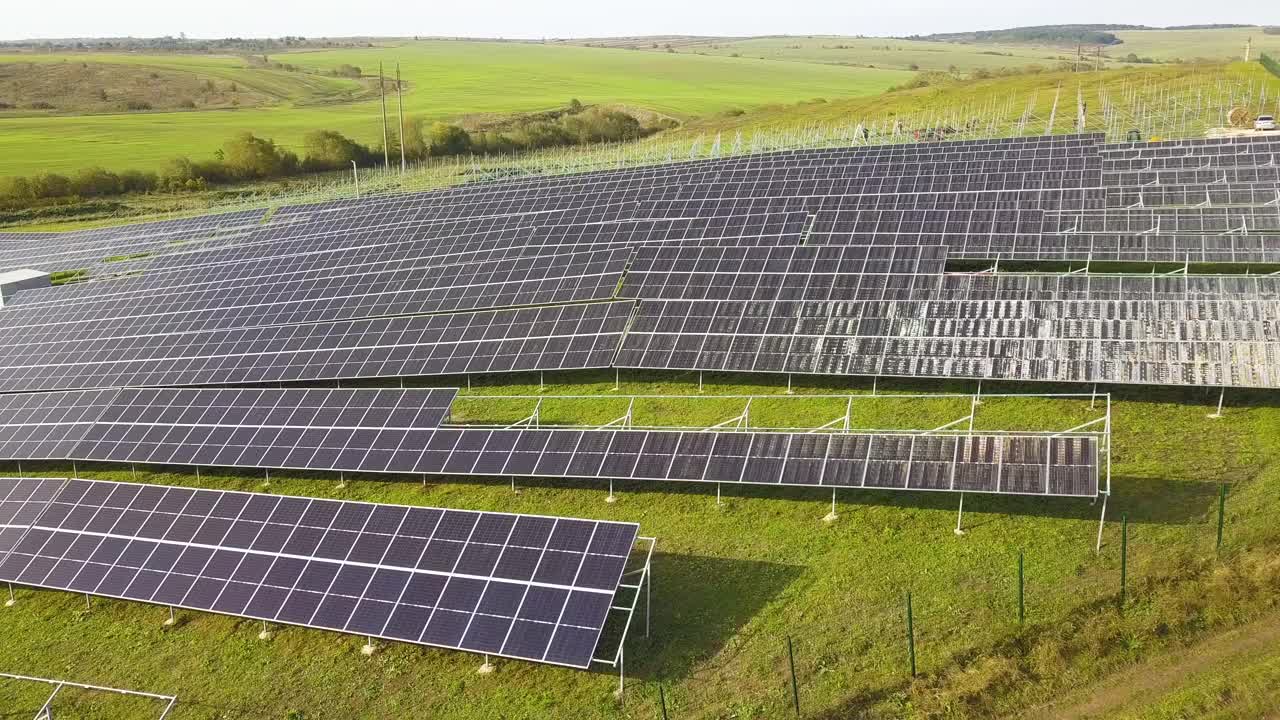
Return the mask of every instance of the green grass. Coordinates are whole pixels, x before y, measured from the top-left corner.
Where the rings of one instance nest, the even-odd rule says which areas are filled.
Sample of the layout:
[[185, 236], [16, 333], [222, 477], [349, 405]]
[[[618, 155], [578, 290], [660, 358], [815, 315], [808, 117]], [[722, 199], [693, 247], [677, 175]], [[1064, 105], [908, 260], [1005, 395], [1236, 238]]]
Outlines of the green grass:
[[[819, 97], [839, 98], [876, 94], [911, 77], [905, 72], [687, 55], [664, 55], [521, 43], [433, 41], [367, 49], [275, 54], [274, 59], [323, 70], [350, 63], [375, 74], [380, 60], [390, 68], [399, 60], [407, 88], [405, 95], [406, 114], [445, 121], [472, 114], [525, 112], [560, 107], [575, 97], [586, 103], [618, 103], [682, 117], [706, 114], [733, 107], [747, 107]], [[369, 143], [380, 141], [381, 126], [378, 101], [336, 102], [330, 91], [301, 87], [300, 83], [332, 81], [322, 76], [245, 68], [235, 58], [74, 55], [102, 62], [126, 61], [219, 74], [284, 99], [273, 107], [218, 111], [25, 118], [0, 116], [0, 152], [7, 157], [2, 173], [22, 176], [43, 170], [67, 172], [93, 164], [113, 169], [156, 169], [175, 156], [209, 157], [228, 136], [246, 129], [299, 150], [304, 133], [314, 129], [334, 129]], [[8, 56], [26, 61], [38, 56]]]
[[[669, 42], [677, 52], [801, 62], [907, 69], [914, 65], [923, 70], [957, 70], [965, 74], [980, 69], [993, 70], [1037, 64], [1050, 68], [1062, 61], [1075, 61], [1077, 48], [1074, 44], [1060, 46], [1020, 43], [955, 42], [865, 37], [810, 35], [739, 38], [654, 38], [596, 39], [577, 41], [617, 48], [636, 48], [642, 51], [664, 53]], [[1280, 35], [1265, 35], [1260, 27], [1230, 29], [1115, 31], [1123, 43], [1102, 48], [1104, 66], [1120, 66], [1129, 53], [1163, 62], [1202, 60], [1222, 62], [1242, 59], [1246, 41], [1252, 37], [1255, 59], [1259, 51], [1280, 54]], [[1092, 64], [1096, 47], [1087, 45], [1083, 50], [1086, 61]]]
[[1104, 53], [1119, 59], [1130, 53], [1162, 61], [1183, 60], [1188, 61], [1198, 58], [1214, 60], [1238, 60], [1243, 58], [1246, 41], [1251, 37], [1253, 42], [1253, 60], [1257, 58], [1260, 51], [1274, 55], [1280, 52], [1280, 36], [1263, 34], [1262, 27], [1195, 30], [1119, 31], [1115, 33], [1124, 43], [1104, 49]]
[[[280, 493], [635, 521], [657, 538], [652, 637], [635, 626], [627, 648], [628, 696], [622, 708], [611, 698], [617, 675], [577, 672], [501, 660], [494, 675], [477, 676], [478, 657], [390, 643], [369, 659], [359, 653], [363, 639], [285, 627], [268, 642], [258, 641], [256, 623], [183, 611], [177, 628], [163, 628], [164, 608], [96, 599], [88, 613], [78, 595], [20, 589], [16, 607], [0, 610], [0, 668], [178, 694], [177, 720], [226, 717], [385, 718], [420, 715], [468, 720], [499, 717], [658, 718], [657, 684], [663, 684], [672, 718], [775, 718], [791, 712], [784, 639], [793, 636], [805, 718], [991, 717], [1017, 711], [1184, 642], [1253, 617], [1273, 603], [1280, 576], [1266, 575], [1257, 583], [1217, 580], [1213, 543], [1217, 482], [1232, 482], [1223, 570], [1229, 578], [1250, 578], [1251, 557], [1273, 557], [1280, 538], [1270, 510], [1280, 485], [1280, 412], [1269, 395], [1230, 395], [1224, 418], [1208, 420], [1215, 398], [1196, 392], [1130, 389], [1115, 404], [1114, 488], [1103, 554], [1093, 554], [1098, 508], [1084, 501], [968, 496], [965, 506], [966, 537], [953, 536], [957, 497], [929, 493], [850, 492], [839, 495], [839, 521], [823, 524], [831, 495], [821, 490], [728, 487], [718, 508], [712, 487], [670, 484], [618, 484], [619, 503], [605, 504], [605, 483], [524, 481], [515, 495], [504, 481], [430, 484], [363, 476], [340, 489], [333, 478], [274, 473], [269, 488], [259, 478], [203, 473], [200, 485]], [[618, 392], [611, 374], [547, 375], [546, 395], [696, 394], [695, 375], [625, 374]], [[980, 425], [1066, 428], [1089, 411], [1077, 401], [989, 399], [979, 409]], [[776, 398], [778, 417], [825, 421], [832, 408], [807, 394], [869, 390], [869, 382], [798, 382], [795, 399]], [[964, 409], [927, 399], [867, 411], [866, 424], [928, 425]], [[781, 378], [706, 376], [706, 395], [745, 393], [783, 394]], [[1118, 516], [1130, 519], [1130, 606], [1123, 615], [1113, 609], [1118, 575]], [[921, 678], [907, 678], [902, 599], [908, 588], [914, 593]], [[1017, 627], [1014, 570], [1018, 551], [1026, 552], [1028, 626]], [[526, 377], [499, 377], [471, 390], [476, 395], [537, 393]], [[694, 405], [711, 399], [667, 403], [659, 419], [668, 424], [705, 421]], [[562, 419], [597, 420], [612, 413], [553, 400]], [[140, 480], [194, 485], [194, 477], [140, 467]], [[966, 388], [962, 385], [885, 383], [879, 392]], [[81, 467], [98, 477], [130, 479], [128, 470]]]
[[[965, 74], [980, 69], [1020, 68], [1031, 64], [1051, 69], [1064, 59], [1074, 59], [1074, 48], [1068, 53], [1062, 48], [1020, 45], [972, 44], [892, 39], [831, 36], [797, 36], [706, 40], [682, 44], [679, 51], [711, 55], [813, 63], [940, 71], [957, 70]], [[665, 52], [661, 49], [646, 48], [650, 52]]]
[[[614, 167], [620, 156], [632, 164], [664, 162], [670, 157], [687, 157], [692, 149], [702, 157], [712, 157], [715, 138], [721, 137], [720, 153], [759, 151], [810, 144], [848, 144], [855, 124], [863, 123], [875, 132], [871, 142], [909, 141], [911, 128], [945, 125], [968, 127], [967, 137], [1044, 133], [1057, 87], [1064, 87], [1064, 103], [1073, 102], [1073, 86], [1079, 85], [1088, 107], [1088, 130], [1109, 132], [1113, 139], [1122, 139], [1129, 128], [1140, 127], [1147, 138], [1199, 136], [1222, 121], [1218, 108], [1238, 105], [1240, 93], [1252, 88], [1256, 113], [1261, 111], [1260, 90], [1264, 88], [1268, 111], [1280, 100], [1280, 81], [1256, 63], [1189, 65], [1143, 65], [1092, 73], [1057, 72], [945, 83], [935, 86], [823, 102], [771, 103], [739, 113], [714, 113], [687, 120], [680, 128], [631, 144], [566, 148], [489, 161], [484, 166], [538, 172], [575, 172]], [[321, 200], [350, 195], [350, 174], [340, 173], [191, 193], [138, 195], [103, 201], [8, 212], [0, 223], [49, 230], [116, 224], [132, 217], [206, 211], [210, 208], [237, 209]], [[408, 175], [362, 173], [361, 185], [383, 192], [420, 191], [471, 180], [470, 163], [448, 158], [413, 168]], [[1106, 93], [1118, 111], [1108, 126], [1104, 123], [1102, 92]], [[1055, 132], [1071, 132], [1071, 120], [1064, 111], [1058, 114]], [[635, 51], [595, 49], [589, 51], [624, 56], [646, 55]], [[888, 135], [896, 121], [906, 130], [897, 139]], [[1183, 111], [1186, 104], [1205, 107], [1204, 114]], [[842, 131], [839, 136], [813, 132], [815, 128]], [[1029, 108], [1026, 124], [1019, 131], [1021, 115]]]

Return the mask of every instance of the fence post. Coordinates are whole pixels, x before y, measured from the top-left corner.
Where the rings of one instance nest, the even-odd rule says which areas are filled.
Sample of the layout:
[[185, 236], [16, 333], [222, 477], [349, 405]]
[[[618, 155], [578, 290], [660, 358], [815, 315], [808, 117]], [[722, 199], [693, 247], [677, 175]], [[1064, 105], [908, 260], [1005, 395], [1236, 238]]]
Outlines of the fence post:
[[1020, 550], [1018, 558], [1018, 618], [1020, 626], [1025, 620], [1024, 578], [1024, 553]]
[[800, 714], [800, 707], [798, 695], [798, 686], [796, 676], [794, 661], [793, 645], [791, 637], [787, 635], [787, 644], [791, 677], [791, 682], [793, 693], [793, 701], [796, 714], [798, 717]]
[[909, 590], [906, 597], [907, 619], [907, 635], [911, 674], [913, 678], [917, 676], [917, 668], [914, 636], [913, 617], [912, 596]]
[[1216, 549], [1219, 553], [1222, 547], [1223, 539], [1225, 512], [1225, 502], [1227, 491], [1227, 484], [1223, 483], [1220, 490], [1218, 514]]
[[1122, 544], [1121, 573], [1119, 605], [1122, 610], [1126, 602], [1127, 581], [1127, 513], [1122, 514]]

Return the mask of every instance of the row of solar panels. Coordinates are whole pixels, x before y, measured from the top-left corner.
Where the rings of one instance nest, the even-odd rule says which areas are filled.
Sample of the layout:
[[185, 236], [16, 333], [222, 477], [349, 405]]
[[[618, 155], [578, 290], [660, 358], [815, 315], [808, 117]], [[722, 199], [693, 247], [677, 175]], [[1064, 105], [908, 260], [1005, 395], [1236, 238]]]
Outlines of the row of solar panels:
[[379, 504], [130, 483], [81, 480], [0, 478], [0, 581], [157, 604], [579, 668], [590, 668], [639, 528], [629, 523]]
[[[376, 221], [384, 224], [390, 220], [403, 225], [421, 222], [430, 219], [438, 221], [443, 219], [439, 214], [413, 215], [406, 210], [412, 203], [425, 203], [429, 207], [439, 208], [439, 200], [435, 194], [421, 195], [421, 202], [416, 199], [400, 199], [388, 202], [397, 209], [393, 212], [376, 211], [371, 214], [382, 219]], [[524, 215], [533, 212], [546, 212], [547, 198], [536, 198], [528, 204], [513, 206], [509, 197], [496, 202], [498, 207], [486, 209], [470, 205], [457, 206], [457, 212], [465, 215], [452, 214], [444, 217], [464, 216], [473, 218], [477, 212], [482, 213], [498, 211], [505, 213], [517, 211]], [[949, 232], [959, 235], [970, 234], [980, 234], [988, 232], [1009, 232], [1009, 227], [1001, 225], [992, 229], [953, 219], [941, 226]], [[308, 235], [308, 226], [304, 223], [297, 227], [278, 225], [270, 231], [275, 232], [282, 232], [288, 236], [293, 236], [295, 243]], [[638, 210], [639, 215], [653, 215], [657, 214], [670, 215], [672, 211], [668, 208], [656, 209], [651, 202], [649, 207], [641, 206]], [[878, 223], [875, 227], [877, 231], [882, 233], [903, 232], [901, 224], [890, 223], [882, 225]], [[786, 187], [776, 190], [769, 189], [761, 190], [761, 186], [757, 184], [745, 192], [752, 193], [763, 192], [770, 194], [789, 191]], [[676, 210], [677, 215], [702, 214], [698, 208], [690, 209], [688, 202]], [[734, 194], [733, 185], [716, 188], [717, 195]], [[566, 188], [549, 185], [551, 197], [561, 196]], [[247, 243], [254, 242], [258, 233], [267, 231], [261, 230], [239, 239]], [[608, 202], [607, 196], [602, 200], [597, 191], [587, 203]], [[1027, 225], [1020, 225], [1011, 229], [1015, 232], [1027, 232], [1035, 229]], [[1053, 206], [1058, 207], [1073, 205], [1076, 201], [1060, 200]], [[746, 211], [735, 203], [730, 206], [730, 212]], [[491, 189], [485, 189], [477, 192], [491, 196], [495, 191]], [[578, 195], [572, 202], [579, 204], [586, 200]], [[350, 210], [363, 207], [367, 210], [372, 206], [350, 205]], [[1240, 226], [1244, 229], [1256, 230], [1266, 228], [1253, 228], [1246, 224]], [[911, 224], [915, 221], [907, 219], [908, 226], [905, 231], [912, 231]], [[714, 213], [724, 212], [724, 207], [710, 211]], [[1029, 174], [1034, 177], [1045, 174], [1042, 172]], [[915, 206], [920, 205], [918, 201], [912, 200], [911, 205]], [[776, 211], [777, 207], [759, 206]], [[229, 245], [234, 248], [242, 243], [237, 242]], [[814, 205], [811, 200], [800, 205]], [[847, 196], [840, 203], [848, 203]], [[1124, 230], [1129, 230], [1129, 224], [1125, 224]], [[328, 226], [327, 230], [333, 232], [334, 228]], [[955, 175], [942, 177], [954, 179]], [[999, 203], [998, 197], [991, 202]], [[804, 192], [801, 187], [795, 192]], [[1216, 226], [1208, 231], [1217, 231]], [[642, 197], [639, 195], [631, 195], [630, 197]], [[790, 207], [798, 207], [793, 202]], [[935, 220], [935, 224], [945, 221]], [[853, 203], [855, 207], [862, 203]], [[511, 217], [511, 215], [502, 215], [502, 217]], [[370, 227], [382, 227], [376, 224]], [[1143, 227], [1143, 231], [1152, 229]], [[368, 219], [367, 215], [359, 215]], [[893, 197], [903, 197], [897, 194]], [[541, 208], [536, 211], [532, 208]]]
[[[1009, 325], [1011, 308], [993, 300], [1044, 297], [1044, 292], [999, 294], [972, 284], [949, 284], [943, 297], [945, 249], [939, 246], [905, 245], [859, 247], [644, 247], [636, 254], [632, 273], [624, 277], [627, 251], [579, 255], [536, 258], [537, 262], [454, 262], [448, 266], [342, 274], [301, 272], [278, 281], [250, 272], [240, 280], [177, 290], [169, 284], [140, 293], [111, 296], [112, 282], [79, 288], [67, 299], [46, 291], [49, 302], [18, 302], [1, 314], [0, 376], [16, 390], [284, 381], [623, 366], [792, 372], [851, 372], [966, 377], [1129, 382], [1182, 382], [1271, 386], [1276, 382], [1266, 364], [1276, 339], [1268, 329], [1277, 308], [1269, 285], [1236, 281], [1214, 292], [1214, 279], [1195, 279], [1197, 290], [1177, 295], [1127, 291], [1101, 280], [1065, 297], [1085, 301], [1063, 305], [1062, 297], [1038, 299], [1015, 308], [1027, 321]], [[1024, 341], [962, 363], [944, 363], [955, 335], [940, 323], [960, 314], [978, 321], [969, 336]], [[565, 304], [518, 309], [452, 312], [482, 303], [536, 304], [540, 300]], [[1171, 357], [1157, 343], [1205, 341]], [[611, 298], [621, 285], [621, 295], [643, 299], [637, 310], [631, 302], [582, 302]], [[728, 352], [729, 341], [751, 348]], [[1257, 294], [1226, 296], [1253, 287]]]
[[931, 435], [880, 433], [815, 433], [783, 432], [442, 426], [455, 390], [197, 389], [160, 388], [0, 396], [5, 424], [0, 425], [0, 460], [69, 460], [331, 471], [708, 482], [1080, 496], [1095, 496], [1099, 490], [1096, 436], [977, 433]]

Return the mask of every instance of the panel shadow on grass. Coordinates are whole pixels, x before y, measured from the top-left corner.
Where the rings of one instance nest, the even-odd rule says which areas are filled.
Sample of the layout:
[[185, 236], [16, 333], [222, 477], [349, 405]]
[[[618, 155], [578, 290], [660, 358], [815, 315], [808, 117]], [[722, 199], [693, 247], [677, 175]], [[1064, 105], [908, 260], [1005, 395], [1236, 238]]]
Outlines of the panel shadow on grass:
[[[742, 639], [742, 630], [752, 618], [788, 587], [804, 570], [804, 566], [698, 555], [656, 552], [652, 560], [653, 579], [650, 636], [645, 638], [644, 597], [640, 598], [628, 636], [625, 653], [627, 676], [671, 680], [688, 677], [700, 665], [720, 652], [732, 637]], [[611, 656], [616, 650], [621, 624], [611, 620], [596, 651], [596, 657]], [[596, 668], [605, 673], [617, 672], [597, 664]], [[620, 593], [619, 604], [629, 600]]]

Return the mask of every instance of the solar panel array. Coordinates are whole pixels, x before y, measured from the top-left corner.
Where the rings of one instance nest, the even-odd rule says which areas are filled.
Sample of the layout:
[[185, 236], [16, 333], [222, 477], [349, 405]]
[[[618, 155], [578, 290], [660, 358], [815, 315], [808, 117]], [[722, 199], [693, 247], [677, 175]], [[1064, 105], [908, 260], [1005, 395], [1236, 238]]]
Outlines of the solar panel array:
[[[1276, 299], [1266, 291], [1240, 293], [1246, 282], [1206, 291], [1212, 281], [1179, 292], [1095, 283], [1058, 285], [1028, 278], [983, 285], [947, 274], [947, 261], [1280, 262], [1280, 181], [1270, 176], [1280, 142], [1270, 138], [1104, 146], [1100, 134], [800, 150], [554, 177], [507, 178], [423, 193], [280, 208], [265, 224], [253, 213], [115, 229], [100, 244], [119, 253], [191, 232], [232, 231], [166, 246], [124, 265], [146, 271], [71, 287], [21, 292], [0, 316], [0, 385], [26, 391], [279, 382], [612, 367], [739, 370], [1061, 381], [1276, 386]], [[1226, 184], [1184, 174], [1232, 173]]]
[[637, 534], [636, 524], [380, 504], [106, 481], [0, 478], [0, 580], [43, 587], [581, 668], [589, 668]]
[[0, 395], [0, 460], [58, 459], [128, 463], [470, 476], [558, 477], [952, 491], [1093, 497], [1098, 493], [1098, 449], [1095, 437], [977, 433], [960, 436], [877, 433], [820, 434], [753, 431], [676, 431], [615, 428], [501, 428], [444, 425], [455, 389], [187, 389], [167, 388]]

